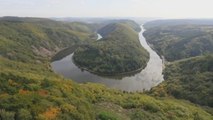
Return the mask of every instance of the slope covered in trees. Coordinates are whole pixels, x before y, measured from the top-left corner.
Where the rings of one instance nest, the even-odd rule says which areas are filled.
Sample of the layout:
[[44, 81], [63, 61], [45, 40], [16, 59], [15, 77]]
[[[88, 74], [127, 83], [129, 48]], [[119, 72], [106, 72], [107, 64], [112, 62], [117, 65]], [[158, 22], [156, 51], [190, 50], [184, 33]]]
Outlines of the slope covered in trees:
[[47, 57], [47, 56], [51, 56], [56, 52], [63, 48], [65, 48], [76, 44], [80, 44], [81, 42], [86, 41], [93, 40], [91, 39], [96, 37], [96, 36], [93, 32], [92, 27], [91, 29], [88, 25], [81, 23], [68, 23], [58, 22], [46, 19], [40, 18], [28, 18], [6, 17], [2, 17], [4, 18], [0, 18], [0, 49], [1, 49], [0, 53], [1, 55], [14, 60], [22, 61], [26, 62], [27, 61], [32, 61], [32, 63], [34, 59], [43, 59]]
[[205, 54], [213, 53], [213, 26], [211, 25], [193, 25], [189, 24], [181, 25], [160, 25], [155, 27], [151, 27], [152, 25], [151, 23], [147, 23], [147, 25], [145, 25], [147, 29], [148, 30], [144, 32], [144, 35], [149, 43], [153, 45], [154, 49], [161, 55], [165, 56], [166, 60], [171, 61], [192, 57]]
[[[24, 61], [21, 59], [14, 59], [1, 53], [0, 58], [0, 111], [0, 119], [3, 120], [95, 120], [93, 119], [102, 120], [110, 119], [113, 120], [127, 120], [131, 119], [136, 120], [168, 120], [187, 119], [191, 120], [196, 119], [209, 120], [213, 119], [213, 116], [197, 105], [191, 103], [186, 101], [178, 100], [171, 98], [162, 98], [152, 97], [143, 93], [127, 93], [116, 90], [109, 89], [102, 85], [89, 83], [85, 84], [79, 84], [55, 74], [50, 68], [50, 64], [46, 57], [36, 57], [40, 55], [33, 55], [34, 59], [30, 59], [30, 55], [22, 51], [34, 50], [29, 48], [28, 47], [29, 43], [21, 44], [13, 38], [7, 40], [13, 42], [17, 47], [8, 46], [8, 49], [14, 51], [19, 48], [21, 49], [18, 55], [24, 55], [31, 60]], [[16, 24], [12, 24], [6, 29], [1, 29], [1, 36], [7, 36], [10, 27], [17, 27]], [[34, 39], [36, 44], [42, 44], [41, 39]], [[50, 23], [41, 24], [46, 28]], [[0, 47], [0, 51], [5, 51], [5, 47]], [[30, 36], [26, 41], [32, 41]], [[38, 34], [31, 33], [32, 37]], [[41, 64], [35, 64], [39, 60]], [[21, 31], [20, 35], [25, 34]], [[0, 38], [1, 43], [4, 39]], [[61, 37], [60, 41], [64, 41]], [[18, 28], [13, 31], [18, 31]], [[35, 20], [28, 20], [31, 22]], [[5, 40], [4, 44], [8, 42]], [[53, 27], [48, 29], [54, 29]], [[38, 31], [42, 33], [44, 31]], [[10, 29], [12, 34], [12, 29]]]
[[166, 66], [164, 73], [165, 82], [164, 82], [158, 87], [154, 88], [152, 92], [156, 95], [160, 95], [164, 96], [168, 94], [180, 99], [186, 99], [192, 102], [206, 106], [208, 106], [213, 107], [213, 98], [212, 94], [213, 90], [213, 55], [206, 55], [204, 56], [200, 56], [192, 58], [185, 59], [178, 61], [172, 63]]
[[161, 21], [156, 21], [148, 22], [145, 26], [147, 30], [144, 34], [149, 43], [153, 45], [153, 47], [160, 55], [164, 56], [169, 62], [166, 66], [164, 73], [164, 77], [165, 81], [158, 86], [152, 89], [151, 93], [157, 96], [173, 96], [180, 99], [185, 99], [198, 104], [206, 106], [212, 107], [212, 103], [213, 99], [212, 96], [213, 76], [213, 56], [213, 31], [212, 20], [163, 20]]
[[[131, 20], [107, 20], [109, 21], [104, 21], [100, 23], [99, 22], [100, 26], [98, 30], [98, 34], [99, 33], [103, 36], [107, 35], [108, 32], [110, 32], [110, 26], [108, 25], [111, 25], [119, 23], [127, 25], [133, 29], [138, 32], [142, 31], [141, 30], [140, 26], [135, 22]], [[104, 29], [102, 28], [105, 27]], [[112, 25], [111, 27], [113, 27]]]
[[113, 23], [106, 26], [99, 30], [101, 35], [103, 35], [103, 39], [97, 41], [92, 44], [82, 46], [77, 49], [74, 54], [73, 58], [75, 63], [82, 68], [84, 68], [92, 72], [94, 72], [98, 74], [111, 75], [127, 72], [129, 72], [140, 69], [145, 67], [149, 58], [149, 54], [148, 53], [141, 45], [138, 38], [138, 34], [134, 29], [133, 27], [128, 24], [122, 23]]
[[19, 62], [0, 57], [0, 67], [1, 65], [0, 78], [1, 83], [0, 86], [0, 118], [12, 120], [30, 120], [34, 119], [39, 120], [67, 120], [71, 119], [82, 120], [91, 120], [98, 119], [103, 120], [107, 119], [126, 120], [132, 119], [135, 120], [139, 119], [148, 120], [164, 120], [187, 119], [198, 119], [209, 120], [213, 118], [211, 115], [201, 108], [191, 103], [185, 101], [177, 100], [170, 98], [155, 98], [142, 93], [125, 93], [120, 91], [109, 89], [102, 85], [89, 83], [87, 84], [78, 84], [70, 80], [66, 80], [54, 74], [45, 64], [35, 65], [35, 64]]

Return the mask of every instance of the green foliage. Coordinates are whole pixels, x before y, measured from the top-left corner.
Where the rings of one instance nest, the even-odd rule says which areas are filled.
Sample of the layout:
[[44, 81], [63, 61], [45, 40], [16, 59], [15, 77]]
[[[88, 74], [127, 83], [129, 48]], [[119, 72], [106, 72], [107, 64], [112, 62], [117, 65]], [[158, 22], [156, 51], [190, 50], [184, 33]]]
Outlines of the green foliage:
[[142, 47], [141, 46], [139, 42], [137, 32], [132, 29], [131, 26], [121, 23], [116, 23], [105, 26], [102, 31], [106, 31], [103, 33], [105, 37], [102, 39], [92, 44], [82, 46], [77, 49], [74, 54], [73, 58], [75, 63], [82, 68], [98, 74], [108, 75], [112, 75], [122, 73], [129, 72], [141, 69], [145, 67], [147, 63], [149, 56], [148, 52]]
[[154, 45], [153, 47], [158, 53], [159, 54], [165, 56], [166, 60], [170, 61], [179, 60], [185, 58], [187, 58], [206, 54], [213, 53], [213, 26], [211, 25], [193, 25], [189, 24], [183, 25], [163, 25], [149, 28], [150, 24], [146, 25], [147, 31], [144, 32], [144, 36], [145, 36], [148, 42]]
[[12, 60], [27, 62], [35, 62], [35, 58], [37, 63], [43, 62], [47, 57], [51, 57], [56, 52], [61, 49], [72, 46], [73, 45], [80, 44], [85, 41], [90, 41], [94, 38], [94, 34], [89, 25], [81, 23], [68, 23], [58, 22], [46, 19], [28, 18], [3, 18], [1, 19], [0, 20], [0, 47], [1, 51], [0, 52], [1, 56], [7, 57], [8, 58]]
[[212, 104], [213, 98], [212, 94], [213, 88], [213, 78], [213, 55], [207, 55], [205, 56], [201, 56], [193, 58], [181, 60], [168, 65], [167, 65], [165, 70], [164, 71], [164, 76], [165, 80], [166, 81], [161, 84], [162, 88], [160, 87], [153, 88], [152, 94], [153, 93], [156, 95], [163, 91], [170, 95], [172, 95], [177, 98], [182, 99], [186, 99], [194, 103], [196, 103], [202, 105], [213, 107], [213, 102]]
[[0, 120], [16, 120], [14, 119], [15, 113], [13, 112], [8, 112], [4, 110], [0, 110]]
[[[110, 20], [102, 22], [97, 25], [94, 26], [97, 26], [98, 32], [99, 33], [103, 36], [105, 36], [109, 32], [113, 31], [114, 27], [112, 25], [111, 27], [113, 28], [108, 27], [111, 25], [120, 23], [118, 24], [121, 24], [126, 25], [130, 27], [136, 31], [139, 32], [141, 31], [141, 29], [139, 25], [139, 23], [138, 25], [135, 21], [131, 20], [127, 20], [128, 19], [124, 20]], [[101, 28], [106, 27], [103, 29]]]
[[[199, 115], [199, 117], [205, 120], [212, 119], [212, 116], [206, 112], [201, 108], [197, 106], [184, 101], [166, 98], [162, 99], [157, 99], [144, 94], [134, 93], [124, 93], [120, 91], [110, 89], [98, 84], [76, 84], [69, 80], [64, 80], [53, 73], [49, 73], [46, 71], [49, 75], [45, 77], [45, 73], [42, 74], [38, 72], [38, 76], [33, 75], [36, 69], [30, 69], [30, 67], [24, 68], [30, 74], [19, 74], [20, 71], [15, 71], [13, 66], [7, 66], [7, 68], [4, 66], [7, 70], [1, 72], [0, 76], [1, 80], [0, 95], [0, 108], [6, 110], [7, 112], [16, 114], [16, 117], [30, 118], [35, 119], [45, 119], [49, 118], [60, 119], [76, 119], [85, 120], [83, 119], [91, 120], [101, 116], [101, 118], [109, 117], [113, 119], [115, 118], [117, 119], [126, 120], [136, 118], [136, 114], [140, 114], [145, 116], [145, 118], [150, 118], [156, 119], [160, 117], [163, 119], [169, 119], [173, 116], [178, 119], [189, 119], [194, 118], [194, 114], [197, 112]], [[3, 64], [11, 64], [10, 60], [2, 60]], [[22, 68], [29, 63], [22, 63], [20, 67]], [[11, 92], [4, 88], [14, 89], [15, 92]], [[14, 64], [21, 64], [20, 62], [12, 62], [14, 66]], [[140, 110], [140, 113], [134, 113], [138, 111], [136, 110]], [[9, 114], [8, 116], [13, 116], [13, 114]], [[7, 73], [11, 71], [14, 72]], [[103, 104], [101, 103], [106, 102]]]
[[31, 114], [28, 110], [24, 109], [20, 109], [17, 113], [17, 118], [15, 119], [22, 120], [32, 120], [32, 115]]
[[151, 113], [145, 111], [140, 109], [138, 109], [134, 111], [131, 115], [131, 119], [134, 120], [162, 120], [163, 119], [162, 116], [157, 117]]
[[70, 25], [70, 26], [72, 30], [73, 30], [84, 33], [91, 33], [95, 31], [95, 29], [93, 25], [92, 24], [88, 24], [79, 22], [73, 22], [68, 24]]
[[[18, 53], [13, 55], [17, 56], [22, 55], [31, 60], [29, 61], [23, 61], [23, 56], [19, 59], [12, 59], [5, 54], [1, 54], [0, 59], [0, 109], [0, 120], [31, 120], [29, 119], [38, 120], [93, 120], [97, 118], [102, 119], [116, 119], [120, 120], [141, 119], [149, 119], [156, 120], [154, 119], [173, 120], [171, 119], [187, 120], [198, 119], [209, 120], [213, 119], [213, 116], [200, 107], [191, 103], [185, 101], [168, 98], [158, 98], [152, 97], [143, 93], [127, 93], [120, 91], [110, 89], [102, 85], [89, 83], [85, 84], [77, 84], [71, 80], [67, 80], [53, 73], [50, 68], [50, 63], [34, 54], [28, 53], [28, 51], [33, 49], [28, 48], [30, 40], [34, 45], [39, 45], [43, 44], [42, 40], [33, 39], [36, 40], [32, 42], [30, 36], [29, 39], [22, 39], [26, 42], [25, 44], [22, 40], [14, 42], [13, 39], [1, 39], [1, 44], [0, 51], [10, 50], [14, 50]], [[61, 23], [47, 20], [30, 18], [24, 19], [10, 18], [8, 22], [12, 23], [4, 23], [8, 26], [1, 30], [1, 36], [5, 36], [10, 35], [6, 32], [2, 33], [3, 32], [10, 28], [11, 35], [15, 35], [19, 30], [26, 29], [30, 27], [19, 25], [28, 22], [30, 23], [28, 24], [37, 23], [36, 25], [43, 25], [43, 27], [48, 27], [61, 26]], [[37, 34], [30, 32], [33, 36], [38, 36], [45, 38], [47, 37], [41, 33]], [[205, 71], [208, 69], [213, 70], [207, 67], [200, 70]], [[40, 60], [40, 64], [34, 64], [39, 60]], [[18, 36], [25, 34], [21, 32]], [[15, 50], [20, 47], [19, 51]], [[53, 47], [51, 43], [50, 47]], [[6, 47], [3, 45], [9, 45]], [[13, 45], [17, 47], [12, 47]]]
[[103, 112], [99, 114], [96, 119], [99, 120], [117, 120], [115, 116], [112, 115], [112, 113]]
[[[172, 95], [177, 98], [181, 99], [185, 99], [198, 104], [212, 107], [213, 105], [212, 101], [213, 101], [212, 95], [213, 87], [212, 89], [213, 83], [212, 79], [213, 77], [213, 59], [212, 55], [213, 51], [213, 31], [212, 20], [169, 20], [165, 21], [156, 21], [145, 24], [147, 30], [144, 34], [147, 39], [149, 43], [153, 44], [153, 47], [160, 55], [165, 56], [166, 60], [176, 62], [168, 63], [164, 71], [164, 75], [165, 81], [160, 85], [152, 89], [151, 93], [158, 96], [164, 96]], [[189, 59], [183, 59], [187, 57]], [[180, 60], [176, 61], [175, 60]]]

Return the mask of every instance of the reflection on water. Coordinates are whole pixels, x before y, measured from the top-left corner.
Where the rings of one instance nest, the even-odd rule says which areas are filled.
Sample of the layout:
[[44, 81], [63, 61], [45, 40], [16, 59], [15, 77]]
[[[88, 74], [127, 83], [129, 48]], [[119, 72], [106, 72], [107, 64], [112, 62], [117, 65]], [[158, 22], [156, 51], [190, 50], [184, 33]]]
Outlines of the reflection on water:
[[[150, 90], [153, 87], [157, 85], [163, 81], [163, 77], [162, 73], [163, 69], [163, 65], [162, 61], [155, 51], [154, 51], [150, 48], [142, 34], [144, 31], [143, 26], [142, 28], [141, 26], [142, 30], [139, 34], [140, 42], [143, 47], [148, 51], [150, 55], [150, 59], [145, 69], [144, 69], [139, 73], [138, 73], [133, 76], [125, 77], [119, 80], [115, 78], [108, 78], [95, 75], [86, 71], [83, 71], [76, 66], [75, 65], [72, 61], [72, 58], [73, 54], [71, 54], [58, 61], [53, 62], [51, 63], [53, 70], [57, 73], [62, 75], [67, 78], [70, 78], [75, 81], [81, 83], [91, 82], [100, 83], [105, 85], [109, 87], [131, 92], [136, 91]], [[100, 36], [99, 39], [101, 38]]]
[[103, 37], [101, 35], [97, 33], [98, 38], [96, 39], [99, 40]]

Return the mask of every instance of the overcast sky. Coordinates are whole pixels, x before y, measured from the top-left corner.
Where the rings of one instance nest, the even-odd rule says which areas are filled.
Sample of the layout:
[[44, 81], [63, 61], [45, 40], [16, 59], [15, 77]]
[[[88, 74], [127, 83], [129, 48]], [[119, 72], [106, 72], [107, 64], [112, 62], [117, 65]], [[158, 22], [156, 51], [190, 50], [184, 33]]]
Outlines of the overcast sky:
[[151, 17], [172, 18], [213, 18], [213, 0], [0, 0], [0, 16], [14, 16], [37, 17]]

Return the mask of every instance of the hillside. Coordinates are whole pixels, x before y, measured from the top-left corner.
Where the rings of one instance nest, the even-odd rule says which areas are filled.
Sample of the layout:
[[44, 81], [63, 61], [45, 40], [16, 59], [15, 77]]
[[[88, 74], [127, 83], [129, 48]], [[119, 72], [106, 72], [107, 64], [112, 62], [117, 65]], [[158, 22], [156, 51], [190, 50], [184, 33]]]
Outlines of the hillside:
[[90, 71], [98, 74], [109, 75], [114, 75], [126, 72], [129, 72], [140, 69], [145, 67], [148, 61], [149, 57], [149, 55], [147, 51], [141, 46], [138, 38], [138, 34], [129, 24], [119, 23], [112, 23], [102, 28], [100, 33], [103, 37], [104, 38], [92, 44], [82, 46], [75, 51], [73, 58], [74, 61], [77, 65]]
[[125, 20], [106, 20], [100, 23], [99, 24], [103, 27], [100, 27], [99, 31], [98, 29], [98, 33], [102, 34], [103, 36], [103, 34], [106, 30], [106, 28], [104, 29], [100, 29], [108, 25], [113, 24], [119, 23], [127, 25], [133, 29], [138, 32], [142, 31], [141, 30], [140, 26], [134, 21], [132, 20], [127, 20], [123, 19]]
[[79, 120], [92, 120], [96, 119], [101, 120], [111, 119], [116, 120], [136, 120], [140, 119], [147, 120], [165, 120], [188, 119], [196, 119], [209, 120], [213, 119], [213, 116], [206, 112], [198, 106], [188, 102], [169, 98], [159, 98], [151, 97], [145, 94], [139, 93], [127, 93], [110, 89], [98, 84], [78, 84], [70, 80], [66, 80], [56, 75], [48, 69], [48, 67], [43, 64], [38, 65], [10, 60], [6, 58], [0, 57], [0, 67], [1, 65], [0, 78], [1, 83], [0, 86], [0, 117], [3, 120], [33, 120], [31, 119], [40, 120], [68, 120], [72, 119]]
[[109, 33], [114, 31], [115, 29], [116, 24], [122, 24], [132, 28], [133, 29], [137, 32], [140, 32], [141, 30], [140, 25], [135, 22], [131, 20], [107, 20], [109, 21], [105, 21], [101, 23], [99, 23], [100, 25], [99, 24], [100, 28], [98, 29], [98, 33], [102, 35], [104, 37], [106, 37]]
[[93, 37], [93, 40], [96, 36], [88, 25], [79, 23], [68, 23], [58, 22], [46, 19], [38, 18], [27, 18], [7, 17], [2, 17], [4, 18], [0, 18], [0, 50], [1, 48], [0, 54], [3, 56], [8, 58], [12, 60], [16, 60], [25, 62], [29, 61], [34, 62], [34, 58], [41, 62], [43, 58], [44, 59], [53, 55], [58, 51], [62, 49], [73, 45], [82, 43], [82, 42], [91, 40]]
[[[43, 57], [39, 55], [30, 53], [34, 50], [29, 45], [48, 47], [48, 46], [52, 49], [47, 49], [51, 52], [57, 44], [53, 41], [55, 37], [47, 39], [41, 39], [37, 33], [46, 34], [42, 29], [35, 29], [39, 31], [34, 32], [26, 26], [22, 26], [27, 22], [21, 22], [14, 20], [9, 25], [8, 21], [1, 23], [4, 29], [1, 29], [0, 40], [1, 44], [0, 51], [1, 51], [0, 58], [0, 116], [0, 120], [96, 120], [142, 120], [209, 120], [213, 119], [213, 116], [199, 106], [184, 100], [179, 100], [168, 97], [160, 98], [156, 97], [152, 97], [144, 93], [128, 93], [107, 88], [103, 85], [87, 83], [88, 84], [79, 84], [55, 74], [50, 67], [50, 62], [48, 61], [46, 56]], [[67, 45], [71, 45], [73, 39], [68, 39], [71, 41], [66, 41], [68, 36], [71, 38], [73, 37], [82, 38], [81, 34], [67, 34], [67, 37], [61, 37], [67, 33], [61, 29], [67, 29], [67, 25], [60, 28], [59, 33], [63, 33], [63, 35], [58, 37], [63, 44], [58, 44], [64, 47]], [[42, 23], [42, 28], [49, 28], [50, 32], [56, 29], [49, 24], [56, 21], [51, 21], [46, 23]], [[8, 51], [16, 51], [14, 56], [19, 57], [19, 59], [12, 58], [6, 54]], [[30, 19], [28, 24], [34, 28], [34, 22]], [[28, 38], [25, 32], [18, 32], [23, 30], [23, 29], [29, 32], [30, 36]], [[19, 36], [26, 42], [16, 40], [15, 38]], [[43, 44], [43, 40], [50, 42], [50, 45]], [[19, 56], [25, 56], [27, 60], [22, 57]], [[62, 25], [61, 22], [55, 22]], [[33, 36], [37, 36], [35, 40]], [[77, 39], [81, 41], [85, 39]], [[11, 38], [8, 34], [11, 33]], [[39, 64], [34, 64], [39, 61]]]
[[201, 55], [206, 54], [213, 53], [213, 26], [211, 25], [193, 25], [189, 24], [181, 25], [169, 25], [171, 24], [166, 25], [162, 25], [154, 27], [149, 28], [152, 24], [151, 23], [147, 23], [146, 28], [147, 29], [144, 33], [144, 35], [148, 42], [153, 45], [153, 47], [158, 53], [158, 54], [162, 55], [169, 61], [180, 60], [180, 59], [192, 57]]
[[212, 107], [212, 103], [213, 99], [211, 94], [213, 90], [212, 88], [213, 84], [212, 78], [213, 78], [212, 74], [213, 59], [212, 55], [213, 51], [213, 31], [212, 20], [162, 20], [160, 21], [156, 21], [148, 22], [145, 26], [147, 30], [144, 34], [147, 40], [160, 55], [164, 56], [167, 61], [169, 61], [164, 71], [164, 77], [165, 81], [151, 91], [154, 95], [161, 96], [169, 96], [171, 95], [179, 99], [185, 99], [198, 104]]
[[201, 105], [213, 107], [213, 98], [212, 94], [213, 88], [213, 55], [207, 55], [203, 56], [200, 56], [192, 58], [180, 60], [172, 63], [166, 66], [166, 68], [164, 72], [164, 76], [165, 80], [159, 87], [153, 88], [152, 92], [156, 95], [160, 95], [164, 96], [168, 94], [173, 96], [179, 99], [186, 99], [194, 103], [200, 104]]

